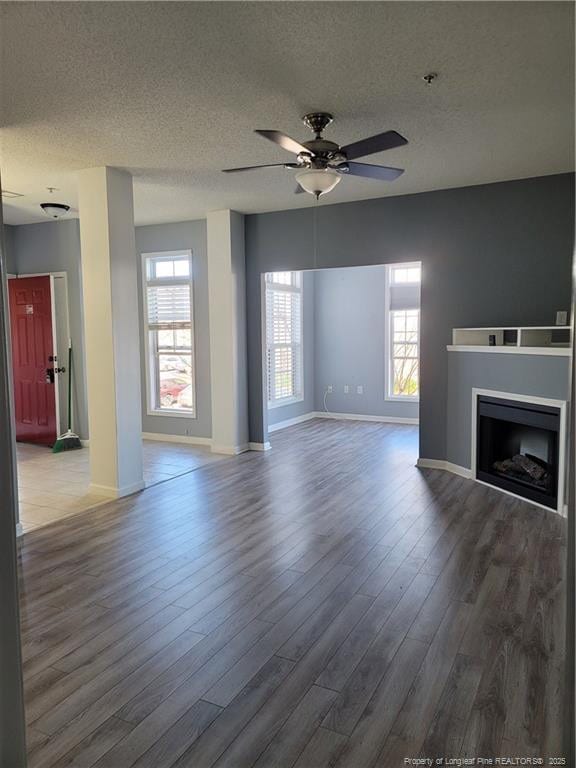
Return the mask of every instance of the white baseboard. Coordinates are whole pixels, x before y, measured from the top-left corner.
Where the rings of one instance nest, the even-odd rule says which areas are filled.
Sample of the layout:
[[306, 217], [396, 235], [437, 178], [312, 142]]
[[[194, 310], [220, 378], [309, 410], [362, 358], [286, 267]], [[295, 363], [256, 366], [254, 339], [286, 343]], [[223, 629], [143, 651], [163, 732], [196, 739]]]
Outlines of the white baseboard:
[[183, 435], [179, 435], [158, 433], [143, 432], [141, 437], [145, 440], [195, 445], [199, 445], [212, 446], [212, 438]]
[[255, 442], [251, 442], [248, 444], [250, 451], [266, 451], [271, 450], [271, 446], [270, 442], [260, 443]]
[[341, 420], [348, 420], [389, 423], [416, 425], [419, 423], [419, 419], [410, 417], [382, 416], [347, 413], [336, 413], [320, 411], [314, 413], [313, 418], [323, 418]]
[[211, 452], [226, 455], [238, 455], [247, 451], [250, 450], [249, 443], [237, 446], [225, 445], [211, 444]]
[[305, 414], [288, 419], [268, 426], [268, 432], [272, 433], [291, 426], [308, 421], [317, 417], [316, 412], [310, 412]]
[[425, 468], [445, 470], [457, 475], [469, 479], [473, 478], [471, 469], [443, 460], [420, 458], [418, 458], [416, 466], [420, 468]]
[[114, 487], [90, 483], [89, 488], [89, 492], [94, 494], [108, 497], [111, 499], [117, 499], [139, 492], [145, 488], [145, 482], [143, 480], [130, 485], [119, 487]]
[[84, 447], [88, 448], [90, 443], [89, 439], [81, 439], [80, 437], [80, 444]]

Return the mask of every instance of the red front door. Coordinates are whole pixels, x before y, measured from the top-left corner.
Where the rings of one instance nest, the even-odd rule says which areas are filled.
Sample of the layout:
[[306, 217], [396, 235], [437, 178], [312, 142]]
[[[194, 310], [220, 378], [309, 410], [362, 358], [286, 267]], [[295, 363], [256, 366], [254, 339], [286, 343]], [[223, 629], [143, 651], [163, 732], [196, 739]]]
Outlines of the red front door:
[[56, 413], [56, 397], [54, 375], [47, 373], [56, 365], [52, 360], [54, 355], [51, 290], [50, 276], [8, 279], [15, 409], [16, 437], [18, 441], [51, 445], [55, 442], [57, 436]]

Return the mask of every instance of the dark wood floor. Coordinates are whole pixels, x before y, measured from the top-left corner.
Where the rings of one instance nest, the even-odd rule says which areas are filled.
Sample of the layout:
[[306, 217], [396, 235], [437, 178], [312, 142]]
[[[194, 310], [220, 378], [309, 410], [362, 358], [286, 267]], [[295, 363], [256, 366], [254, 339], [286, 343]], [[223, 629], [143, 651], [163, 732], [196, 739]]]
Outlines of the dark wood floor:
[[558, 516], [444, 472], [414, 469], [418, 433], [413, 427], [317, 420], [278, 433], [269, 454], [250, 453], [211, 465], [126, 499], [28, 534], [21, 545], [23, 643], [30, 768], [250, 768], [371, 768], [401, 768], [405, 757], [429, 756], [560, 755], [563, 678], [565, 521]]

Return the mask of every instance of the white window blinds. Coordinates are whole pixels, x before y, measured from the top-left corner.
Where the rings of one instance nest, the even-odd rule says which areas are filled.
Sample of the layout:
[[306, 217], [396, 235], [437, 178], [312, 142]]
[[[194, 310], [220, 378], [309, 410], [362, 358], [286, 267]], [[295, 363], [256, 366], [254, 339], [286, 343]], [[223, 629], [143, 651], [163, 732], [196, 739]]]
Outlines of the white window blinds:
[[301, 273], [291, 272], [266, 274], [266, 329], [268, 398], [269, 404], [279, 404], [292, 400], [301, 399], [303, 390], [302, 335], [302, 302]]
[[190, 327], [191, 319], [191, 293], [189, 280], [182, 284], [167, 284], [156, 282], [152, 284], [148, 283], [147, 288], [148, 326], [150, 330], [172, 330]]

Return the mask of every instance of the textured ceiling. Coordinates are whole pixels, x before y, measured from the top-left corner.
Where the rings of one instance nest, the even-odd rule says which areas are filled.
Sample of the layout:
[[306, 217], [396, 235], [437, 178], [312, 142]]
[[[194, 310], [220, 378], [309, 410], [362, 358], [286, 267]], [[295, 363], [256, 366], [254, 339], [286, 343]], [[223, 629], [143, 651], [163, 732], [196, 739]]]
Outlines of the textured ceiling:
[[[345, 177], [323, 204], [564, 172], [573, 169], [574, 73], [573, 4], [566, 2], [312, 2], [198, 3], [0, 2], [0, 158], [4, 187], [25, 196], [4, 202], [7, 223], [43, 220], [37, 205], [48, 197], [46, 186], [59, 187], [53, 199], [77, 206], [75, 170], [108, 164], [128, 169], [134, 176], [136, 222], [140, 224], [200, 218], [210, 209], [229, 208], [250, 213], [316, 204], [310, 196], [294, 195], [295, 182], [289, 170], [273, 169], [234, 176], [222, 175], [220, 168], [290, 160], [291, 156], [253, 133], [254, 128], [278, 128], [302, 140], [310, 137], [299, 117], [311, 110], [330, 110], [337, 118], [325, 136], [343, 144], [389, 129], [396, 129], [410, 140], [407, 146], [366, 159], [406, 168], [404, 176], [392, 184]], [[430, 70], [440, 74], [430, 88], [420, 78]]]

